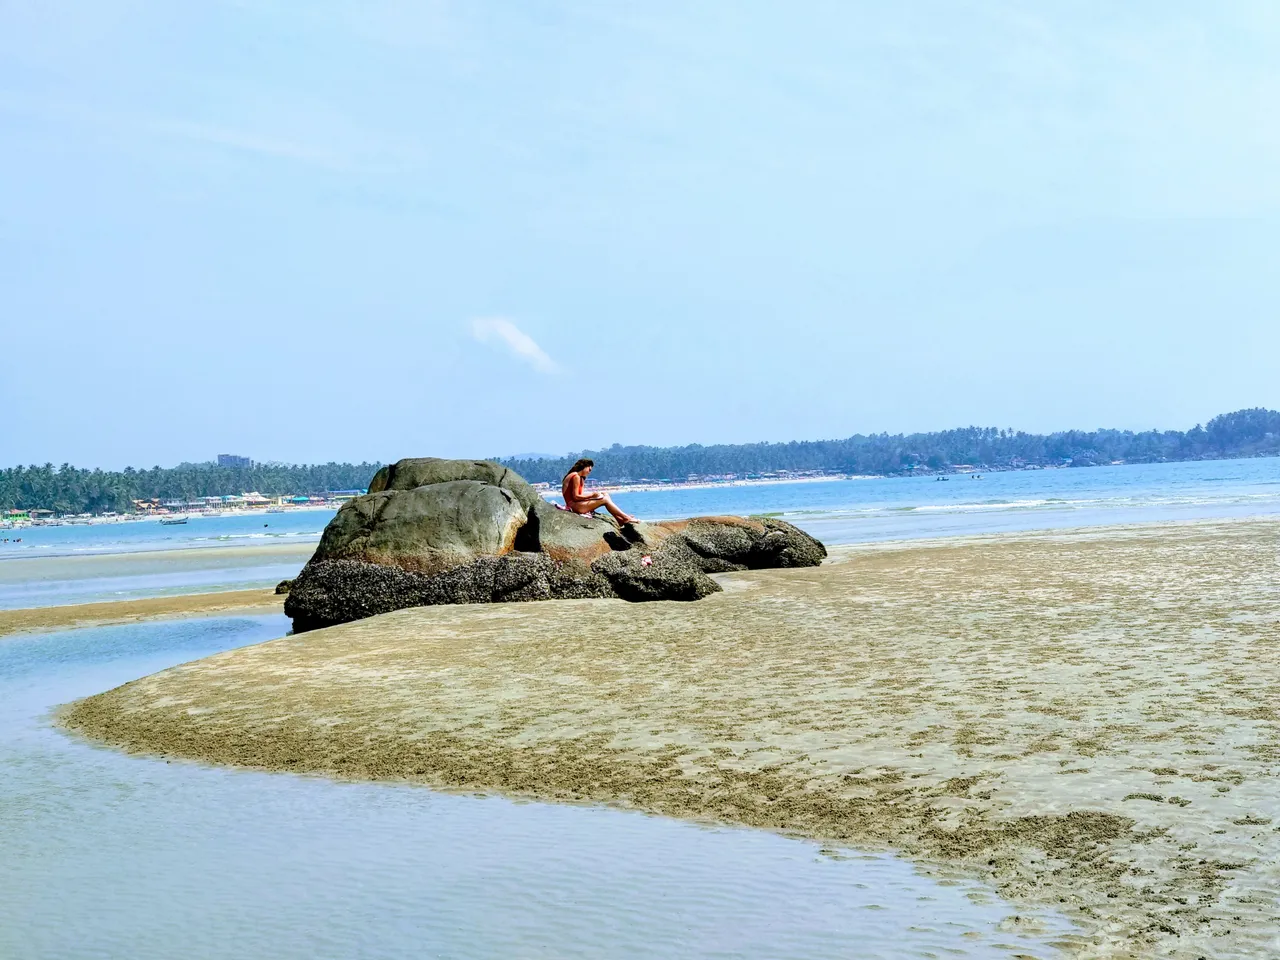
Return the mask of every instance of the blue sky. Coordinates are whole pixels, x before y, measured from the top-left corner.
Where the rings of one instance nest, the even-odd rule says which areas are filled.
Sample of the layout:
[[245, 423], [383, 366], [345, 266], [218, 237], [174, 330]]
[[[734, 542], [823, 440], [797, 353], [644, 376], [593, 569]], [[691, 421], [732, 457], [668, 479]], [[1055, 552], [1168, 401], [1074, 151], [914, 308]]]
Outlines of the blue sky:
[[568, 451], [608, 444], [782, 440], [981, 424], [1036, 430], [1102, 426], [1182, 428], [1239, 406], [1280, 405], [1280, 4], [1265, 2], [708, 3], [113, 0], [0, 0], [0, 318], [4, 326], [0, 463], [62, 461], [110, 467], [207, 459], [219, 451], [292, 461]]

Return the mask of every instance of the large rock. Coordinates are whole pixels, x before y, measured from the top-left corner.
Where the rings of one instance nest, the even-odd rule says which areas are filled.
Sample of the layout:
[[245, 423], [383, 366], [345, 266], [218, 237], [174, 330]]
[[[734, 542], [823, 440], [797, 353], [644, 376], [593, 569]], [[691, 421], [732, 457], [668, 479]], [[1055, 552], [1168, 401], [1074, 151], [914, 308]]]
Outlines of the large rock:
[[541, 499], [528, 516], [528, 525], [522, 537], [522, 546], [545, 553], [553, 559], [560, 562], [577, 561], [589, 565], [598, 558], [616, 551], [629, 549], [638, 539], [638, 530], [642, 524], [621, 529], [602, 509], [600, 516], [582, 516], [557, 507]]
[[708, 574], [745, 570], [819, 565], [827, 552], [820, 542], [789, 524], [770, 518], [747, 518], [724, 516], [634, 525], [621, 532], [631, 536], [630, 547], [598, 556], [591, 564], [591, 570], [606, 577], [619, 597], [633, 601], [656, 600], [695, 600], [722, 589]]
[[513, 551], [518, 532], [526, 525], [526, 512], [510, 490], [470, 479], [445, 481], [404, 490], [390, 489], [358, 497], [342, 506], [323, 534], [313, 560], [357, 560], [396, 567], [426, 574], [439, 573], [482, 556], [500, 556]]
[[455, 460], [436, 458], [407, 458], [380, 469], [370, 481], [368, 493], [373, 494], [388, 490], [408, 490], [455, 480], [470, 480], [498, 487], [512, 493], [526, 512], [540, 502], [544, 502], [534, 488], [520, 476], [507, 468], [491, 461]]
[[748, 569], [818, 565], [827, 554], [821, 543], [791, 525], [771, 518], [707, 517], [620, 526], [606, 516], [578, 516], [546, 503], [520, 476], [490, 461], [407, 459], [380, 470], [371, 481], [369, 493], [345, 504], [326, 528], [315, 554], [292, 584], [284, 608], [299, 630], [340, 623], [406, 607], [446, 603], [483, 603], [578, 598], [620, 598], [632, 601], [698, 599], [721, 589], [709, 574]]
[[723, 516], [695, 518], [682, 522], [681, 532], [684, 543], [709, 564], [725, 564], [725, 569], [760, 569], [817, 566], [826, 556], [826, 549], [819, 541], [790, 524], [773, 518]]

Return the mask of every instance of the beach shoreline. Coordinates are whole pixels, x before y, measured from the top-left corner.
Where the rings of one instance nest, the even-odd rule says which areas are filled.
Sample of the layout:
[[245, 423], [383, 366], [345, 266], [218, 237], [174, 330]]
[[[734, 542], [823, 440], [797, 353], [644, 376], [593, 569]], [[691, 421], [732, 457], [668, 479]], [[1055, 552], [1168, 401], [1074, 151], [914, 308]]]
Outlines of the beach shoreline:
[[284, 597], [274, 593], [274, 589], [251, 589], [73, 604], [0, 610], [0, 642], [11, 636], [110, 624], [202, 616], [273, 613], [282, 611]]
[[686, 819], [754, 826], [842, 845], [899, 851], [932, 873], [980, 878], [1009, 900], [1060, 910], [1081, 928], [1064, 946], [1081, 957], [1263, 955], [1280, 934], [1279, 713], [1280, 596], [1274, 583], [1275, 519], [848, 546], [819, 568], [721, 575], [725, 592], [695, 603], [576, 601], [411, 609], [233, 651], [147, 677], [64, 708], [62, 725], [125, 750], [223, 764], [631, 808]]
[[0, 575], [7, 570], [13, 570], [25, 565], [34, 568], [42, 566], [91, 567], [107, 562], [168, 563], [205, 556], [226, 559], [250, 560], [285, 557], [308, 556], [313, 552], [319, 537], [314, 540], [300, 540], [287, 543], [258, 543], [254, 544], [209, 542], [160, 548], [108, 552], [12, 555], [0, 558]]
[[[112, 603], [135, 603], [151, 599], [169, 601], [177, 613], [182, 603], [215, 604], [227, 593], [274, 587], [280, 580], [294, 578], [314, 550], [314, 543], [246, 545], [205, 545], [156, 550], [10, 557], [0, 563], [0, 621], [35, 615], [36, 610], [62, 610], [61, 614], [39, 614], [58, 622], [72, 622], [72, 608], [89, 604], [105, 609]], [[85, 622], [97, 622], [99, 614], [85, 618]]]
[[[203, 565], [221, 569], [227, 559], [248, 561], [277, 560], [297, 561], [300, 569], [315, 551], [312, 543], [250, 545], [245, 544], [203, 544], [163, 549], [106, 554], [86, 554], [6, 558], [0, 566], [0, 583], [27, 578], [133, 574], [140, 570], [154, 570], [185, 562], [196, 568]], [[140, 612], [147, 619], [200, 615], [203, 610], [216, 610], [232, 595], [250, 596], [271, 590], [265, 588], [203, 590], [124, 599], [52, 604], [0, 610], [0, 636], [25, 631], [16, 623], [47, 621], [52, 624], [82, 626], [138, 619]], [[1009, 532], [996, 531], [927, 537], [907, 537], [849, 542], [827, 540], [829, 564], [842, 562], [857, 552], [970, 545], [1015, 538], [1029, 540], [1065, 537], [1088, 539], [1165, 528], [1187, 529], [1223, 524], [1220, 518], [1198, 518], [1183, 520], [1128, 523], [1059, 528], [1049, 527]], [[1226, 521], [1231, 523], [1274, 522], [1267, 514]]]

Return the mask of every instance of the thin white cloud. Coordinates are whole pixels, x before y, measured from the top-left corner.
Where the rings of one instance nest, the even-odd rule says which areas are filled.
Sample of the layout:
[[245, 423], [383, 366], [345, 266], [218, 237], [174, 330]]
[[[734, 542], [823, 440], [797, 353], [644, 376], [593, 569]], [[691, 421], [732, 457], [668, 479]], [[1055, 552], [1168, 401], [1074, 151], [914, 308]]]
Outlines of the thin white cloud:
[[504, 318], [476, 318], [471, 321], [470, 326], [472, 335], [478, 342], [503, 346], [518, 358], [528, 363], [540, 372], [551, 374], [558, 372], [559, 367], [534, 340], [510, 321]]

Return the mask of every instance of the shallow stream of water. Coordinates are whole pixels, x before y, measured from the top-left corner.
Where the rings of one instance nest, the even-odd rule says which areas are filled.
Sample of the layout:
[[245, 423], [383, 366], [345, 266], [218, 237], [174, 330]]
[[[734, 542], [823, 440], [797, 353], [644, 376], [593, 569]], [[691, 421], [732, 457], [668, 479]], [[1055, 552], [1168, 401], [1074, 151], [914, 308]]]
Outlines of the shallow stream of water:
[[705, 827], [620, 811], [443, 794], [413, 786], [337, 783], [321, 779], [221, 769], [128, 756], [70, 738], [51, 726], [52, 707], [174, 664], [280, 635], [289, 626], [282, 616], [167, 621], [0, 639], [0, 957], [70, 960], [127, 957], [133, 960], [373, 958], [769, 958], [1054, 956], [1049, 940], [1068, 929], [1064, 921], [1013, 908], [977, 886], [934, 882], [892, 856], [829, 856], [816, 845], [757, 831]]

